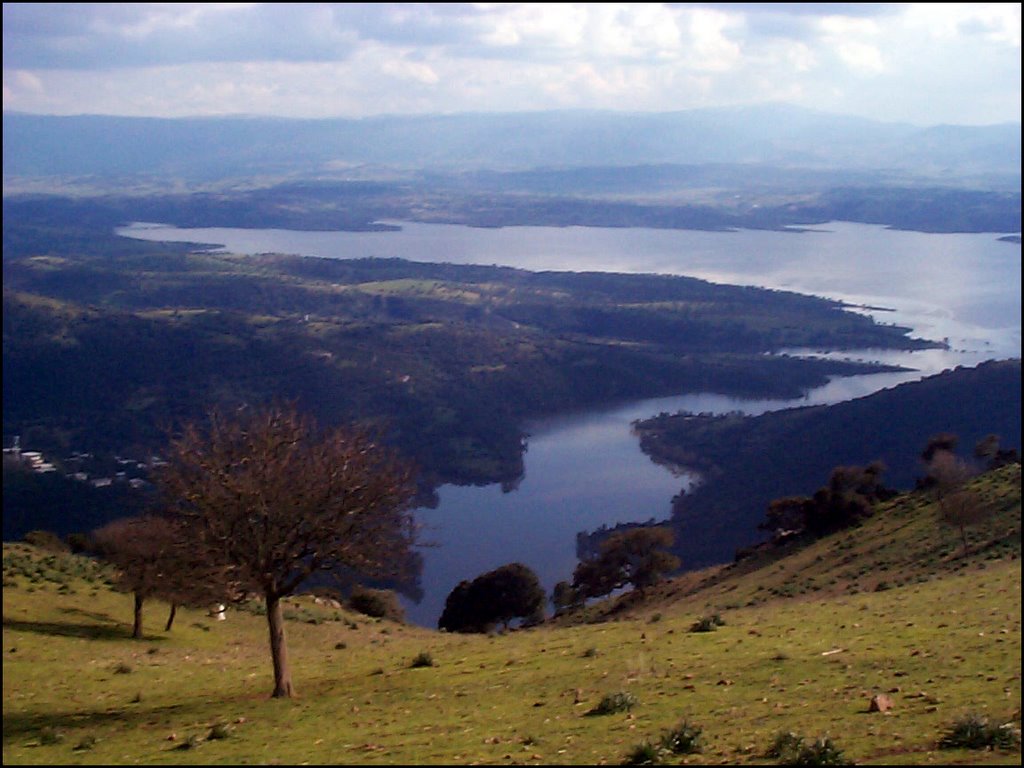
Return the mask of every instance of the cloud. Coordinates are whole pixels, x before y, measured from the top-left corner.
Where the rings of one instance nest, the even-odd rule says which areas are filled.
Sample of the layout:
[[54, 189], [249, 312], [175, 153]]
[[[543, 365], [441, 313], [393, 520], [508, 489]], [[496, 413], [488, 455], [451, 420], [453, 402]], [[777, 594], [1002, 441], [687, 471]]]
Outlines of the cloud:
[[19, 68], [96, 70], [210, 62], [342, 60], [349, 55], [358, 38], [345, 26], [336, 23], [333, 6], [316, 4], [7, 4], [3, 8], [4, 65]]
[[4, 109], [41, 112], [183, 115], [244, 113], [295, 116], [359, 116], [386, 113], [523, 110], [576, 107], [654, 111], [784, 100], [820, 109], [916, 123], [1020, 120], [1020, 4], [681, 3], [538, 3], [76, 4], [4, 4]]

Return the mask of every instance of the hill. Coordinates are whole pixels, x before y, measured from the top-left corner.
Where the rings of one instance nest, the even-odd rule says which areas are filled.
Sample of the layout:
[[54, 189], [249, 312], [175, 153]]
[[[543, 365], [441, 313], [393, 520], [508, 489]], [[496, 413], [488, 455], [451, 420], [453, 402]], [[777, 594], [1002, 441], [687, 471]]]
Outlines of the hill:
[[[879, 325], [830, 301], [784, 292], [714, 284], [684, 277], [543, 272], [380, 259], [342, 260], [267, 255], [242, 257], [115, 238], [94, 206], [64, 200], [60, 205], [40, 204], [32, 213], [4, 202], [4, 434], [21, 436], [21, 446], [64, 461], [76, 452], [146, 458], [159, 453], [171, 425], [203, 416], [210, 407], [293, 398], [322, 423], [357, 421], [373, 424], [422, 468], [427, 487], [442, 482], [514, 484], [522, 474], [523, 426], [527, 419], [625, 399], [707, 390], [763, 396], [794, 396], [831, 376], [876, 371], [882, 367], [764, 354], [789, 347], [914, 349], [936, 344], [907, 337], [905, 328]], [[64, 508], [35, 509], [35, 525], [69, 533], [74, 519]], [[20, 536], [27, 529], [6, 527], [16, 516], [5, 514], [5, 536]]]
[[777, 105], [664, 113], [553, 112], [382, 117], [353, 120], [289, 120], [253, 117], [173, 119], [3, 114], [4, 199], [44, 192], [72, 195], [118, 225], [134, 221], [168, 222], [179, 226], [274, 227], [297, 229], [380, 229], [387, 219], [491, 227], [519, 225], [669, 228], [715, 230], [738, 228], [769, 229], [845, 220], [930, 232], [1018, 232], [1020, 228], [1020, 123], [975, 127], [888, 124]]
[[697, 469], [703, 478], [699, 486], [673, 500], [673, 524], [677, 530], [677, 550], [686, 567], [696, 568], [732, 560], [736, 550], [762, 538], [757, 529], [772, 499], [813, 493], [826, 482], [833, 468], [845, 465], [866, 465], [879, 459], [886, 467], [883, 483], [899, 489], [910, 489], [923, 469], [918, 457], [931, 437], [944, 432], [958, 436], [961, 454], [969, 456], [978, 441], [990, 433], [1001, 436], [1004, 447], [1018, 448], [1021, 431], [1021, 362], [1016, 360], [986, 362], [974, 368], [960, 368], [832, 406], [815, 406], [768, 413], [759, 416], [666, 414], [636, 424], [643, 450], [656, 461]]
[[[269, 700], [270, 673], [263, 619], [243, 611], [229, 611], [227, 621], [214, 621], [203, 612], [183, 611], [170, 634], [152, 628], [142, 641], [130, 641], [131, 598], [108, 590], [104, 573], [80, 558], [4, 543], [4, 764], [229, 764], [242, 762], [396, 764], [620, 764], [644, 741], [654, 742], [683, 721], [701, 730], [702, 751], [670, 760], [704, 764], [761, 764], [778, 734], [792, 731], [811, 740], [828, 735], [846, 758], [861, 764], [1019, 764], [1020, 751], [938, 750], [937, 743], [956, 721], [971, 714], [1020, 728], [1020, 471], [1017, 465], [977, 478], [974, 485], [996, 512], [984, 525], [973, 529], [965, 556], [958, 533], [940, 524], [929, 497], [911, 493], [888, 502], [861, 525], [793, 551], [665, 583], [641, 605], [630, 595], [605, 605], [605, 621], [562, 626], [551, 623], [502, 635], [450, 635], [361, 617], [300, 598], [293, 602], [289, 632], [299, 700]], [[627, 712], [596, 714], [603, 697], [627, 693], [635, 699]], [[696, 620], [714, 611], [723, 621], [714, 632], [690, 632]], [[871, 697], [886, 694], [893, 707], [886, 713], [868, 711]]]
[[553, 111], [528, 113], [385, 116], [352, 120], [294, 120], [252, 117], [158, 119], [83, 115], [66, 117], [9, 113], [3, 115], [3, 159], [5, 175], [40, 176], [115, 176], [180, 177], [197, 179], [337, 173], [368, 165], [398, 168], [468, 170], [476, 169], [509, 170], [662, 164], [741, 163], [824, 169], [883, 169], [939, 178], [990, 173], [1020, 174], [1020, 123], [980, 127], [933, 126], [927, 127], [880, 122], [779, 105], [762, 105], [659, 113], [628, 113], [604, 111]]

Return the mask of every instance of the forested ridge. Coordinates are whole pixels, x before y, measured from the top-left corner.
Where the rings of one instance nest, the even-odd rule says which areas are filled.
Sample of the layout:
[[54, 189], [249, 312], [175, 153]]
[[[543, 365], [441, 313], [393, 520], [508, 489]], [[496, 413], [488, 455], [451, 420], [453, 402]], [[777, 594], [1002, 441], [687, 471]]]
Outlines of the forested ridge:
[[832, 406], [816, 406], [766, 413], [759, 416], [726, 415], [666, 414], [637, 423], [642, 449], [657, 461], [697, 469], [703, 479], [695, 489], [674, 499], [672, 522], [678, 533], [676, 550], [689, 568], [732, 560], [736, 550], [764, 537], [757, 529], [772, 499], [811, 493], [825, 482], [834, 468], [845, 465], [867, 465], [878, 460], [884, 467], [882, 483], [903, 490], [914, 488], [916, 479], [926, 473], [920, 454], [931, 438], [942, 433], [956, 436], [959, 452], [970, 459], [975, 443], [994, 433], [1009, 448], [1019, 449], [1021, 429], [1021, 361], [991, 361], [973, 368], [960, 368]]
[[374, 426], [419, 464], [426, 489], [440, 482], [500, 482], [512, 487], [522, 473], [523, 424], [531, 418], [633, 398], [709, 390], [751, 396], [794, 396], [832, 375], [879, 370], [876, 366], [765, 355], [788, 346], [921, 348], [931, 343], [908, 338], [905, 329], [880, 325], [831, 301], [778, 291], [719, 285], [684, 277], [552, 272], [372, 259], [346, 261], [277, 255], [231, 256], [185, 246], [141, 243], [113, 236], [107, 217], [63, 216], [75, 206], [9, 208], [5, 200], [4, 251], [4, 434], [21, 436], [22, 446], [61, 456], [77, 450], [144, 456], [158, 451], [171, 427], [216, 406], [290, 398], [326, 423], [355, 421]]

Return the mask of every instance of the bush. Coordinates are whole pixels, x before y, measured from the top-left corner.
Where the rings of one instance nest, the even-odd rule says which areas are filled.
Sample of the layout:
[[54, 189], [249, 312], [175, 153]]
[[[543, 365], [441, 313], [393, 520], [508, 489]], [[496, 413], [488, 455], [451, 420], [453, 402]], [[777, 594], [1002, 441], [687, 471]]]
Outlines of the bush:
[[815, 766], [819, 765], [834, 766], [852, 765], [851, 761], [843, 757], [842, 752], [829, 737], [818, 739], [810, 745], [803, 746], [798, 752], [794, 761], [787, 763], [793, 765], [806, 765]]
[[193, 749], [199, 746], [200, 742], [199, 738], [193, 734], [187, 737], [182, 743], [175, 747], [175, 749], [184, 751]]
[[843, 766], [852, 764], [852, 762], [844, 758], [842, 752], [829, 737], [821, 737], [810, 744], [805, 744], [803, 737], [791, 732], [778, 734], [766, 755], [778, 759], [780, 765], [812, 766], [821, 765]]
[[231, 731], [230, 727], [224, 723], [216, 723], [211, 728], [206, 738], [208, 741], [213, 740], [219, 740], [229, 738]]
[[617, 692], [617, 693], [605, 695], [597, 705], [586, 714], [593, 715], [607, 715], [621, 712], [628, 711], [639, 702], [633, 694], [626, 692]]
[[448, 596], [441, 616], [438, 621], [438, 628], [452, 632], [485, 633], [500, 622], [508, 630], [511, 621], [518, 618], [526, 625], [543, 620], [546, 596], [535, 573], [527, 566], [521, 563], [510, 563], [483, 574], [470, 581], [466, 580], [459, 583]]
[[701, 751], [701, 740], [702, 728], [684, 721], [680, 725], [666, 733], [662, 738], [660, 744], [664, 750], [673, 754], [692, 754]]
[[702, 617], [690, 627], [690, 632], [711, 632], [717, 630], [719, 624], [715, 621], [713, 617]]
[[776, 735], [772, 745], [766, 752], [766, 757], [778, 759], [783, 759], [798, 753], [803, 746], [803, 738], [797, 734], [792, 732], [782, 732]]
[[357, 586], [353, 590], [348, 602], [349, 609], [370, 617], [388, 619], [400, 623], [405, 623], [405, 612], [394, 591], [373, 589]]
[[985, 717], [973, 713], [955, 721], [939, 741], [939, 749], [1000, 749], [1005, 750], [1020, 749], [1021, 733], [1009, 723], [998, 725], [991, 725]]
[[60, 553], [67, 553], [71, 551], [68, 545], [58, 536], [52, 532], [44, 530], [33, 530], [26, 533], [23, 538], [25, 542], [46, 551]]
[[434, 667], [436, 665], [430, 653], [426, 652], [420, 652], [411, 662], [411, 668], [417, 668]]
[[624, 759], [623, 765], [654, 765], [660, 763], [662, 758], [662, 752], [649, 742], [645, 741], [635, 747], [629, 755]]
[[48, 746], [54, 745], [62, 742], [65, 737], [64, 733], [50, 726], [45, 726], [40, 730], [39, 737], [39, 742], [41, 745]]

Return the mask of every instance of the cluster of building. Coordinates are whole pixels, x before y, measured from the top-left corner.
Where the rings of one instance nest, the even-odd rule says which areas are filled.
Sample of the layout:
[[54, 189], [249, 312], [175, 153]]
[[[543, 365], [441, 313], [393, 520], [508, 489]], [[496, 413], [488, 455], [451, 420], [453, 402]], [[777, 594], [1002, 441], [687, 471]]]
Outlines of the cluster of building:
[[[117, 468], [113, 473], [109, 472], [110, 461], [98, 462], [91, 453], [76, 451], [67, 459], [60, 463], [64, 465], [63, 475], [67, 478], [92, 485], [97, 488], [112, 486], [116, 483], [125, 483], [134, 488], [142, 488], [148, 484], [146, 477], [150, 469], [166, 463], [158, 457], [154, 456], [145, 461], [115, 456], [113, 460]], [[9, 457], [27, 467], [33, 472], [42, 474], [62, 471], [58, 465], [45, 459], [42, 452], [21, 450], [20, 437], [15, 435], [12, 446], [3, 448], [5, 459]], [[97, 470], [102, 464], [104, 469]]]

